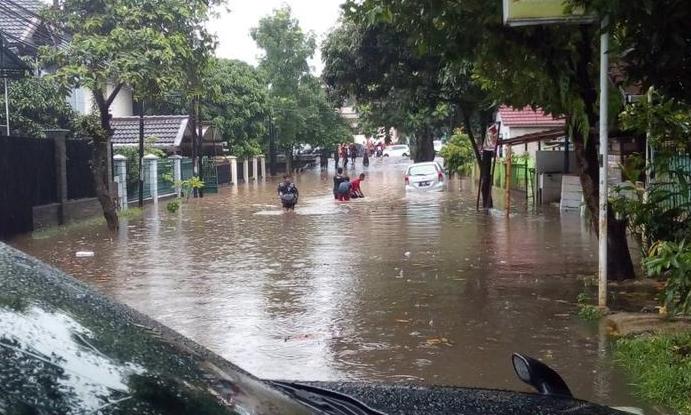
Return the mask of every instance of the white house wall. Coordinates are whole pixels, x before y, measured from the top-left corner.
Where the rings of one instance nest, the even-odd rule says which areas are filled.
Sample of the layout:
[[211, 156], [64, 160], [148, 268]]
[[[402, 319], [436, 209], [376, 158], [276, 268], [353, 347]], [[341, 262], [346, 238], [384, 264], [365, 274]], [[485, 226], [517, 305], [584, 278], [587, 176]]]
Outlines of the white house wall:
[[[125, 86], [121, 88], [118, 94], [112, 104], [111, 103], [110, 111], [113, 117], [133, 116], [133, 103], [132, 92], [131, 88]], [[113, 91], [113, 86], [109, 85], [107, 90], [109, 94]]]
[[[92, 114], [95, 109], [92, 93], [89, 89], [83, 88], [78, 88], [73, 90], [68, 100], [71, 107], [78, 113], [82, 115]], [[111, 106], [110, 111], [113, 117], [133, 116], [132, 90], [128, 87], [122, 87]], [[113, 88], [110, 84], [108, 87], [108, 93], [112, 92]]]

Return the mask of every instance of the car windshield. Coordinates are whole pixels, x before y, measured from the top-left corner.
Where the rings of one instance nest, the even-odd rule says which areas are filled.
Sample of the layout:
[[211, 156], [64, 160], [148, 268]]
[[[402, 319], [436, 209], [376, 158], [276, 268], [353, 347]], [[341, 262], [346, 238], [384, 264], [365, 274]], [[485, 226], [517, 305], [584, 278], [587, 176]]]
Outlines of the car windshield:
[[433, 164], [423, 164], [419, 165], [414, 165], [409, 168], [409, 175], [414, 176], [429, 175], [436, 174], [437, 172], [436, 166]]
[[405, 145], [396, 145], [391, 147], [393, 148], [391, 149], [396, 150], [403, 150], [407, 148], [407, 146]]

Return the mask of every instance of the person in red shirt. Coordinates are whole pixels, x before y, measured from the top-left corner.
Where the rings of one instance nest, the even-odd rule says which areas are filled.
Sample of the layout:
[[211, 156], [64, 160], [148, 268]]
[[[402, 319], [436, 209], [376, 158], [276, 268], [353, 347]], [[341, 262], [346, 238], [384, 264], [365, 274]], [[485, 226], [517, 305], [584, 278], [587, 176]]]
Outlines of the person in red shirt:
[[350, 196], [352, 198], [362, 198], [365, 196], [364, 195], [361, 189], [361, 182], [365, 180], [365, 174], [361, 173], [358, 178], [355, 179], [351, 181], [351, 185]]

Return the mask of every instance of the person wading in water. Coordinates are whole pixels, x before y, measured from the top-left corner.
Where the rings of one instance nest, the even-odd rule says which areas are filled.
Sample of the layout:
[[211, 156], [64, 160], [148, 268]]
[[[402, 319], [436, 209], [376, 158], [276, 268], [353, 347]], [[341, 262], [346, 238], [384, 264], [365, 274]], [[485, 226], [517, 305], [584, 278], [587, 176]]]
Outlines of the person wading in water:
[[283, 181], [279, 184], [278, 189], [278, 195], [281, 201], [284, 210], [287, 211], [294, 210], [296, 204], [297, 204], [299, 196], [299, 192], [297, 188], [294, 183], [292, 183], [290, 175], [285, 175]]
[[355, 179], [351, 181], [350, 194], [350, 198], [363, 198], [365, 197], [361, 189], [361, 182], [365, 180], [365, 174], [361, 173], [358, 178]]
[[338, 167], [336, 174], [333, 179], [333, 190], [334, 198], [338, 200], [342, 200], [341, 194], [339, 190], [342, 183], [350, 182], [349, 177], [343, 174], [343, 168]]

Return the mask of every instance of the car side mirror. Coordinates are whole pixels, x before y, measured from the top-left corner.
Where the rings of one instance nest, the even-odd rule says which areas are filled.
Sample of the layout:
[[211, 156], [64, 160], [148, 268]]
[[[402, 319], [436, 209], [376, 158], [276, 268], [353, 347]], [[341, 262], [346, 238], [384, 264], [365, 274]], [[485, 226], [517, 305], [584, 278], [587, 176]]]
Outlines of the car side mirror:
[[558, 373], [545, 364], [533, 358], [516, 353], [512, 354], [512, 361], [514, 369], [518, 378], [525, 383], [531, 386], [538, 392], [543, 395], [560, 396], [572, 398], [573, 396], [565, 381], [561, 377]]

